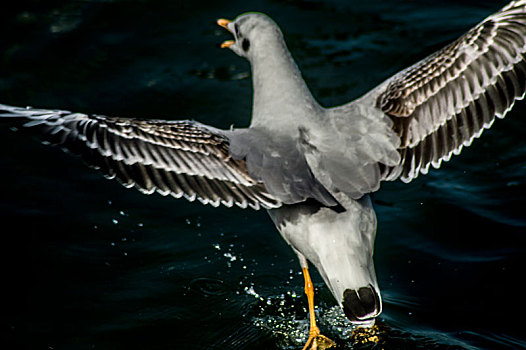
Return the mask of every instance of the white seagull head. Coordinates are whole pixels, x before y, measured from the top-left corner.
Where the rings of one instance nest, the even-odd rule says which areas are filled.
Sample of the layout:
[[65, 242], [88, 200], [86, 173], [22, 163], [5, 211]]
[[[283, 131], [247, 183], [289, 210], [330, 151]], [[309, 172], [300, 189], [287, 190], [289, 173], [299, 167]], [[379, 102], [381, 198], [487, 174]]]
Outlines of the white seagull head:
[[230, 49], [240, 56], [246, 58], [252, 62], [254, 58], [268, 56], [274, 47], [283, 47], [284, 43], [282, 33], [278, 26], [271, 18], [264, 14], [255, 12], [250, 12], [240, 15], [234, 20], [221, 19], [217, 20], [217, 24], [225, 28], [234, 35], [234, 40], [229, 40], [222, 43], [221, 47]]

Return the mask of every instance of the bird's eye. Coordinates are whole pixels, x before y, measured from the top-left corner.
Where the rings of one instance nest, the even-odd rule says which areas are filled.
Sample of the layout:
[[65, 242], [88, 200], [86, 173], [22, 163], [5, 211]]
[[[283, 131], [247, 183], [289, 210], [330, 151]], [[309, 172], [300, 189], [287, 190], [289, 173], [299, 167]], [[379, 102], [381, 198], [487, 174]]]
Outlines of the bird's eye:
[[246, 39], [243, 39], [242, 44], [242, 48], [246, 53], [249, 50], [250, 44], [249, 40], [245, 38]]

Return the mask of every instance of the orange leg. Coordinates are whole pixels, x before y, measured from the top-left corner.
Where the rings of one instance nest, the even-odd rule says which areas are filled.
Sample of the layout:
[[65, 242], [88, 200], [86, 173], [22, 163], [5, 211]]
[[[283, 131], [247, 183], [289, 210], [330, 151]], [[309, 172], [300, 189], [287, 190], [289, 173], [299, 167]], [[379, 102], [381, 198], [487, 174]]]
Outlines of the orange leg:
[[312, 282], [307, 267], [303, 267], [303, 273], [305, 281], [305, 292], [307, 296], [309, 309], [310, 318], [310, 322], [309, 337], [306, 344], [302, 350], [323, 350], [332, 347], [334, 344], [334, 342], [325, 336], [321, 335], [320, 331], [316, 324], [315, 318], [314, 307], [314, 290]]

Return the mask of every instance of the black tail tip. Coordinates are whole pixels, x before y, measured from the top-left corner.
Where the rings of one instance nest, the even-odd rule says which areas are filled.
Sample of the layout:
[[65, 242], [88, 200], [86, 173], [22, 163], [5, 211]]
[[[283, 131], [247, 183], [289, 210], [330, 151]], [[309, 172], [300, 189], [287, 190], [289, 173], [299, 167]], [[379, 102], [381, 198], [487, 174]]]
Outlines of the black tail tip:
[[343, 311], [348, 319], [353, 322], [366, 322], [371, 320], [378, 316], [381, 311], [381, 304], [379, 295], [373, 287], [371, 285], [359, 288], [358, 290], [352, 289], [346, 289], [343, 294]]

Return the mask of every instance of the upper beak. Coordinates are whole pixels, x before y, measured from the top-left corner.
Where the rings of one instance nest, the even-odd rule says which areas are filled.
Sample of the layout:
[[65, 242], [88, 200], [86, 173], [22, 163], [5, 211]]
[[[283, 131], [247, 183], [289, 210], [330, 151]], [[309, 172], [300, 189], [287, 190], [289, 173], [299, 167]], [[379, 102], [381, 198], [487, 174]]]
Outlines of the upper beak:
[[[224, 19], [218, 19], [217, 22], [218, 25], [226, 29], [230, 32], [232, 32], [228, 26], [231, 22], [230, 20]], [[234, 44], [235, 44], [235, 40], [227, 40], [221, 44], [221, 48], [227, 48]]]
[[218, 25], [230, 31], [229, 27], [228, 29], [228, 24], [231, 23], [231, 20], [223, 19], [218, 19], [217, 22]]

